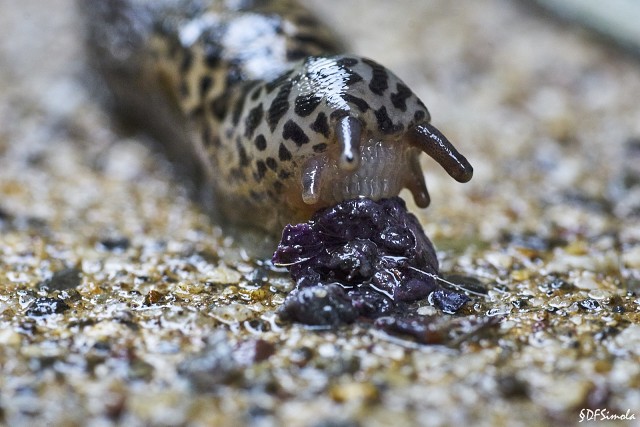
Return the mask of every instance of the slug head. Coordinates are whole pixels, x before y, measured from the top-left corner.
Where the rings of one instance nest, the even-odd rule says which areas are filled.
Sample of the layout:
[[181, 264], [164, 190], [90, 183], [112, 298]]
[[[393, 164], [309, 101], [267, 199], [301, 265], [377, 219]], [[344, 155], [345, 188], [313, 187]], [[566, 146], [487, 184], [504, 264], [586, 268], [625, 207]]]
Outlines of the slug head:
[[427, 207], [430, 200], [419, 161], [420, 151], [432, 156], [456, 181], [467, 182], [472, 178], [473, 170], [470, 164], [436, 128], [429, 124], [430, 116], [426, 107], [410, 89], [394, 74], [372, 60], [350, 56], [310, 57], [303, 63], [302, 70], [294, 79], [295, 111], [304, 125], [322, 134], [323, 143], [314, 145], [314, 150], [301, 146], [296, 153], [302, 161], [298, 180], [304, 204], [315, 209], [362, 196], [377, 199], [394, 197], [406, 186], [412, 193], [416, 204], [421, 207]]

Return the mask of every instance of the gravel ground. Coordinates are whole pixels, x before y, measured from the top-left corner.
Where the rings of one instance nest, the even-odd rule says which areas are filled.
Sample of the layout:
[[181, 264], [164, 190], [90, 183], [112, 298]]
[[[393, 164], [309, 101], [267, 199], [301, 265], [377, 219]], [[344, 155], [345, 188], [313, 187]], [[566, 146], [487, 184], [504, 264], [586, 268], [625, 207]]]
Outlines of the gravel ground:
[[[71, 0], [0, 2], [0, 334], [0, 425], [277, 425], [308, 426], [449, 425], [524, 426], [577, 424], [595, 408], [640, 419], [640, 63], [634, 58], [575, 27], [561, 25], [536, 10], [507, 0], [483, 0], [474, 2], [354, 0], [308, 2], [352, 44], [354, 52], [377, 59], [400, 75], [429, 106], [435, 123], [475, 165], [475, 176], [469, 184], [456, 184], [430, 160], [424, 162], [433, 205], [424, 211], [414, 210], [437, 247], [442, 270], [473, 290], [471, 303], [457, 316], [443, 314], [425, 300], [418, 313], [440, 319], [439, 333], [449, 336], [448, 345], [423, 346], [410, 338], [387, 334], [363, 322], [329, 331], [280, 322], [274, 314], [293, 285], [285, 273], [271, 271], [260, 257], [251, 256], [252, 236], [235, 237], [215, 225], [188, 196], [188, 190], [142, 136], [122, 136], [86, 88], [78, 21]], [[637, 420], [607, 420], [612, 425], [638, 424]]]

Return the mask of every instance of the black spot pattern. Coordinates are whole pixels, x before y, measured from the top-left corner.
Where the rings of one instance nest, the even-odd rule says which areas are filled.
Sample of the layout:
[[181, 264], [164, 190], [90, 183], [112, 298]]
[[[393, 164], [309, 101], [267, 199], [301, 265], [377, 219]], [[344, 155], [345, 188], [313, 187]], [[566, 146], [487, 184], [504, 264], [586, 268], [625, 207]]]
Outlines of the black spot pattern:
[[372, 78], [369, 84], [369, 89], [374, 93], [378, 95], [382, 95], [387, 90], [388, 86], [388, 75], [386, 69], [379, 64], [371, 60], [367, 59], [363, 59], [363, 61], [372, 68]]
[[255, 107], [250, 110], [245, 120], [245, 137], [251, 139], [256, 129], [262, 120], [264, 115], [262, 102]]
[[362, 81], [363, 77], [357, 73], [350, 71], [345, 81], [345, 84], [349, 87], [350, 87], [356, 83]]
[[182, 81], [181, 81], [179, 89], [180, 95], [181, 97], [186, 98], [189, 96], [190, 90], [189, 92], [189, 87], [186, 81], [184, 80]]
[[299, 60], [309, 56], [309, 55], [308, 51], [300, 48], [296, 48], [292, 49], [288, 49], [286, 53], [287, 60], [292, 61]]
[[346, 109], [338, 109], [331, 112], [330, 117], [332, 119], [337, 120], [347, 116], [350, 114], [350, 110]]
[[238, 182], [242, 182], [246, 181], [246, 176], [244, 170], [238, 167], [230, 170], [228, 178], [231, 181]]
[[260, 194], [253, 190], [250, 190], [249, 193], [250, 197], [255, 201], [259, 202], [263, 200], [264, 198], [264, 197], [260, 195]]
[[345, 57], [336, 61], [336, 65], [343, 67], [352, 67], [358, 64], [358, 59], [349, 57]]
[[292, 159], [292, 155], [290, 151], [287, 149], [283, 143], [281, 143], [279, 149], [279, 160], [284, 162], [285, 161], [289, 161]]
[[188, 113], [188, 117], [191, 119], [196, 119], [202, 116], [204, 109], [202, 105], [198, 105], [190, 111]]
[[186, 49], [182, 51], [184, 56], [183, 57], [180, 66], [180, 72], [183, 74], [189, 71], [193, 63], [193, 56], [190, 50]]
[[296, 22], [301, 25], [304, 26], [308, 26], [313, 27], [318, 26], [318, 20], [313, 17], [307, 14], [303, 14], [305, 15], [300, 15], [296, 17]]
[[291, 175], [291, 173], [285, 170], [280, 170], [280, 171], [278, 174], [278, 178], [282, 180], [284, 180], [288, 179]]
[[397, 87], [397, 93], [391, 93], [390, 98], [395, 108], [396, 108], [403, 112], [407, 110], [406, 100], [410, 97], [412, 93], [410, 89], [406, 86], [398, 82]]
[[378, 127], [380, 131], [384, 134], [390, 134], [395, 132], [400, 129], [398, 126], [394, 125], [391, 119], [388, 114], [385, 106], [382, 106], [380, 109], [375, 111], [375, 115], [378, 123]]
[[349, 87], [358, 82], [363, 80], [363, 77], [350, 68], [359, 63], [357, 59], [348, 57], [339, 59], [335, 62], [336, 66], [340, 68], [342, 77], [345, 85]]
[[237, 99], [233, 109], [232, 116], [232, 121], [235, 127], [238, 125], [239, 121], [244, 105], [245, 98], [243, 97], [239, 97], [241, 98]]
[[272, 102], [268, 110], [267, 119], [271, 132], [274, 132], [281, 118], [286, 114], [290, 107], [289, 100], [288, 100], [292, 87], [292, 83], [289, 81], [282, 85], [278, 93]]
[[327, 147], [327, 144], [325, 143], [321, 143], [314, 145], [312, 148], [315, 153], [321, 153], [325, 151]]
[[246, 99], [248, 94], [251, 90], [257, 83], [256, 81], [247, 83], [243, 88], [237, 100], [233, 110], [232, 121], [235, 127], [238, 125], [241, 114], [243, 110]]
[[268, 168], [275, 172], [276, 171], [277, 171], [278, 166], [278, 162], [272, 157], [268, 157], [265, 162]]
[[241, 167], [245, 167], [249, 165], [250, 161], [247, 154], [246, 150], [242, 143], [242, 141], [239, 137], [236, 141], [236, 145], [239, 158], [239, 163]]
[[252, 92], [251, 96], [251, 100], [256, 101], [260, 96], [263, 88], [259, 87]]
[[421, 110], [417, 110], [414, 115], [414, 121], [420, 123], [418, 122], [422, 122], [426, 116], [426, 114], [425, 112]]
[[299, 147], [308, 143], [309, 142], [309, 138], [305, 133], [302, 128], [292, 120], [290, 120], [285, 123], [282, 136], [286, 140], [290, 139]]
[[329, 137], [329, 129], [328, 118], [324, 112], [320, 112], [316, 118], [316, 119], [310, 126], [311, 129], [316, 132], [321, 134], [325, 137]]
[[206, 123], [203, 125], [202, 136], [202, 142], [205, 147], [209, 147], [211, 145], [212, 141], [211, 134], [211, 130], [210, 126]]
[[178, 54], [180, 50], [180, 46], [178, 42], [176, 40], [172, 39], [169, 42], [169, 48], [167, 54], [167, 58], [174, 59]]
[[259, 151], [263, 151], [265, 150], [267, 146], [267, 142], [265, 137], [263, 137], [265, 136], [261, 134], [257, 136], [254, 142], [256, 147]]
[[213, 83], [213, 81], [212, 77], [207, 75], [201, 78], [199, 88], [200, 95], [203, 99], [211, 87]]
[[219, 120], [223, 120], [226, 114], [228, 108], [229, 100], [228, 94], [225, 92], [211, 102], [210, 107], [211, 105], [211, 110], [214, 116]]
[[238, 83], [244, 80], [244, 77], [239, 64], [231, 63], [227, 70], [226, 77], [226, 87], [232, 87]]
[[289, 78], [293, 72], [293, 70], [289, 70], [265, 85], [265, 90], [266, 88], [267, 93], [269, 93], [273, 92], [276, 88], [280, 86], [289, 79]]
[[206, 65], [210, 68], [215, 68], [219, 65], [221, 57], [221, 48], [218, 44], [214, 43], [205, 43], [204, 52], [204, 57]]
[[260, 160], [256, 162], [256, 171], [254, 175], [254, 176], [257, 181], [261, 181], [264, 177], [267, 170], [267, 167], [264, 161]]
[[302, 117], [306, 117], [310, 115], [317, 107], [321, 103], [322, 99], [321, 97], [311, 94], [306, 95], [301, 95], [296, 98], [294, 105], [294, 110], [296, 114]]
[[363, 112], [367, 111], [370, 107], [368, 103], [363, 99], [355, 96], [348, 93], [347, 93], [343, 95], [343, 99], [347, 102], [356, 105], [361, 112]]

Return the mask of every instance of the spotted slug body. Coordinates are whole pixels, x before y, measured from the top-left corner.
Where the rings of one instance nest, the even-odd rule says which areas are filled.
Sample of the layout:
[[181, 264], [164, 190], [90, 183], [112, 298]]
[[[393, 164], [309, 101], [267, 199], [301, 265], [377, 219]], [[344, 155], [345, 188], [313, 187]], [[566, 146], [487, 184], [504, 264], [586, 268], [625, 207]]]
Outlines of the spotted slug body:
[[456, 181], [467, 182], [472, 176], [472, 166], [430, 122], [430, 115], [424, 104], [395, 74], [371, 59], [345, 54], [339, 42], [305, 8], [290, 0], [117, 0], [103, 1], [81, 0], [81, 8], [88, 17], [89, 42], [95, 62], [122, 106], [163, 131], [157, 132], [179, 151], [194, 152], [204, 168], [217, 205], [227, 219], [278, 232], [284, 224], [308, 219], [318, 209], [361, 196], [377, 199], [396, 196], [405, 187], [411, 191], [418, 206], [427, 207], [429, 199], [418, 157], [422, 151], [435, 158]]

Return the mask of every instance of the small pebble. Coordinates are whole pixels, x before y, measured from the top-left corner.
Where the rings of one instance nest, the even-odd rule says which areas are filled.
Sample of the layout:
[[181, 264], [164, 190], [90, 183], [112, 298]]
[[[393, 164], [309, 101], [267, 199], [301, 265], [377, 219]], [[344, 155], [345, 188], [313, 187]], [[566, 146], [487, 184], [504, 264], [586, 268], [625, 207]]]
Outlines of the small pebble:
[[334, 326], [355, 321], [357, 316], [357, 312], [352, 305], [350, 299], [341, 287], [337, 285], [328, 285], [326, 286], [315, 286], [292, 291], [281, 308], [280, 314], [283, 319], [297, 321], [308, 325], [327, 326]]
[[51, 291], [56, 290], [60, 291], [78, 287], [81, 283], [81, 276], [82, 272], [76, 268], [69, 268], [57, 271], [52, 276], [52, 277], [42, 282], [40, 286]]
[[596, 310], [600, 308], [600, 304], [596, 301], [592, 299], [588, 299], [581, 301], [577, 304], [585, 310], [591, 311]]
[[35, 299], [28, 308], [26, 312], [27, 315], [33, 317], [38, 317], [45, 316], [53, 314], [58, 314], [62, 313], [70, 308], [62, 299], [45, 297], [41, 297]]
[[99, 241], [99, 246], [103, 249], [109, 251], [124, 251], [128, 249], [130, 245], [130, 240], [126, 237], [109, 237], [111, 238], [106, 238]]
[[462, 306], [470, 300], [470, 298], [464, 294], [459, 293], [445, 289], [439, 289], [432, 293], [431, 297], [435, 305], [439, 308], [444, 312], [449, 314], [453, 314], [457, 312]]

